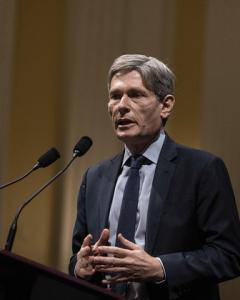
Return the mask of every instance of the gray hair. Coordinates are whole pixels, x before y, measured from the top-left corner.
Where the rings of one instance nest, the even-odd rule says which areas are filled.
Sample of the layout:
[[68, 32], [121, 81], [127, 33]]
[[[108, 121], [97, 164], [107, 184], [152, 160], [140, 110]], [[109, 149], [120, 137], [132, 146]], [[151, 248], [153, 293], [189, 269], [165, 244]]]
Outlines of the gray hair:
[[109, 71], [108, 76], [108, 90], [110, 87], [111, 81], [114, 75], [119, 72], [123, 73], [127, 73], [131, 71], [135, 70], [140, 73], [145, 87], [152, 91], [157, 97], [160, 102], [164, 100], [167, 95], [174, 95], [175, 91], [175, 76], [173, 73], [164, 63], [153, 57], [148, 57], [144, 55], [134, 54], [127, 54], [119, 57], [115, 59]]

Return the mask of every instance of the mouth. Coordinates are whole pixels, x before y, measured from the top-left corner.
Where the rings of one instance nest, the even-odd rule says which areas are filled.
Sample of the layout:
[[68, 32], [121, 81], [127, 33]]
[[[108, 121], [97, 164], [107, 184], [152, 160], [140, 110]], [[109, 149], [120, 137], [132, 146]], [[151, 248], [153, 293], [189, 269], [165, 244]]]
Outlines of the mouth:
[[134, 121], [130, 119], [124, 118], [116, 120], [115, 125], [116, 128], [123, 128], [128, 127], [133, 124], [134, 124]]

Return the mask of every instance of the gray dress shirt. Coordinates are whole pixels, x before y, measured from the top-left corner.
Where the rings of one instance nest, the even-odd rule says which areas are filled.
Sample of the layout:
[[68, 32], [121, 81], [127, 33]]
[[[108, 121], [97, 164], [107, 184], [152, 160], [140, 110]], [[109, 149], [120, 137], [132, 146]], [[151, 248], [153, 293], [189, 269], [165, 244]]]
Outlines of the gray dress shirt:
[[[143, 165], [139, 171], [140, 179], [139, 199], [138, 204], [136, 224], [135, 238], [135, 243], [140, 246], [144, 249], [145, 245], [145, 238], [147, 219], [147, 215], [149, 202], [152, 186], [154, 175], [160, 152], [162, 148], [165, 137], [164, 131], [162, 130], [159, 135], [158, 139], [156, 140], [141, 154], [149, 160], [152, 164]], [[122, 166], [121, 172], [119, 176], [116, 184], [109, 216], [109, 223], [110, 237], [109, 241], [111, 245], [115, 245], [117, 228], [125, 186], [127, 181], [130, 167], [126, 165], [126, 162], [131, 155], [132, 155], [128, 148], [125, 145], [125, 151]], [[129, 289], [129, 293], [127, 298], [132, 299], [138, 299], [144, 300], [148, 298], [144, 289], [144, 285], [139, 283], [131, 283]]]

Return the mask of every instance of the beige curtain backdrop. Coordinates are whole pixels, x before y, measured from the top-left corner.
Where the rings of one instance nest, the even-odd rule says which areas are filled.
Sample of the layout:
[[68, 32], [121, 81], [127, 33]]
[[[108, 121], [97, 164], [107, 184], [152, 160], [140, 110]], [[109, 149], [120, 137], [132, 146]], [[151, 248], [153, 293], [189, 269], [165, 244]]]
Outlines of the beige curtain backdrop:
[[[0, 138], [1, 142], [0, 147], [0, 178], [1, 180], [6, 171], [7, 159], [8, 159], [7, 152], [7, 148], [9, 132], [9, 128], [10, 120], [9, 111], [12, 93], [12, 88], [11, 84], [13, 73], [12, 75], [12, 70], [14, 50], [15, 15], [15, 0], [4, 1], [0, 1], [0, 37], [1, 35], [0, 44], [0, 109]], [[0, 193], [0, 214], [2, 210], [2, 196]], [[3, 225], [2, 218], [0, 218], [0, 232]]]
[[[120, 1], [108, 0], [33, 0], [0, 0], [0, 134], [0, 183], [4, 182], [21, 175], [31, 167], [42, 153], [52, 146], [57, 147], [61, 153], [61, 160], [44, 170], [39, 170], [24, 182], [0, 192], [0, 247], [4, 247], [7, 232], [18, 205], [54, 174], [65, 165], [72, 155], [72, 148], [81, 136], [88, 135], [93, 138], [93, 147], [84, 157], [78, 160], [66, 174], [34, 200], [23, 212], [20, 217], [13, 252], [67, 272], [68, 259], [71, 253], [71, 235], [76, 213], [76, 198], [83, 173], [90, 166], [113, 155], [121, 149], [122, 145], [115, 139], [107, 112], [107, 99], [106, 78], [108, 69], [114, 58], [125, 53], [142, 53], [160, 58], [173, 69], [177, 77], [177, 100], [176, 107], [167, 127], [168, 133], [178, 142], [210, 151], [222, 157], [227, 164], [239, 205], [240, 190], [238, 180], [240, 173], [238, 156], [240, 151], [238, 115], [240, 108], [238, 97], [238, 79], [240, 75], [238, 56], [240, 49], [240, 40], [238, 32], [240, 16], [240, 1], [208, 0], [124, 0]], [[221, 285], [222, 299], [235, 299], [240, 295], [239, 278]]]

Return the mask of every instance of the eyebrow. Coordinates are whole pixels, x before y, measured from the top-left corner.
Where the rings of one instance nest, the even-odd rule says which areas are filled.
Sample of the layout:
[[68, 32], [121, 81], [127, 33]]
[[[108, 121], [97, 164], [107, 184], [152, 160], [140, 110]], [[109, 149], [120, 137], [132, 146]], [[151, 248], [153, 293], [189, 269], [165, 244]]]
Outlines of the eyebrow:
[[[144, 94], [147, 94], [148, 91], [150, 92], [152, 91], [147, 90], [146, 88], [144, 89], [137, 87], [132, 87], [126, 91], [128, 92], [126, 93], [136, 92], [140, 92]], [[110, 90], [109, 91], [109, 95], [112, 95], [116, 93], [122, 93], [122, 90], [118, 88]]]

